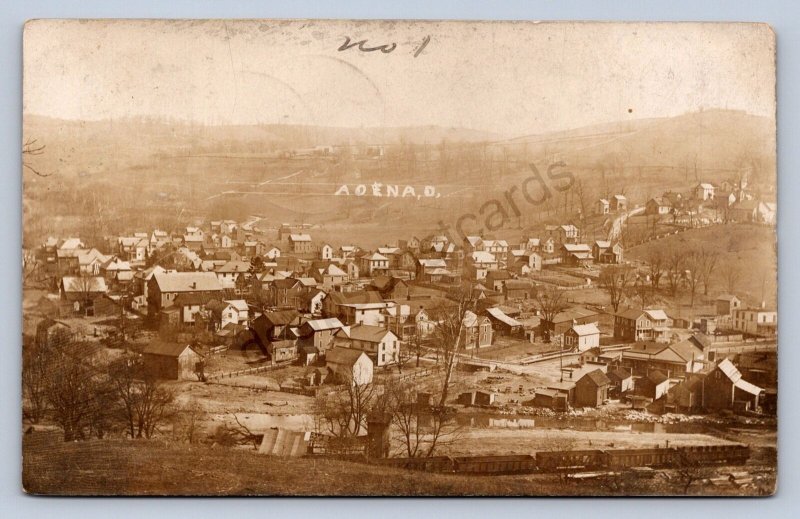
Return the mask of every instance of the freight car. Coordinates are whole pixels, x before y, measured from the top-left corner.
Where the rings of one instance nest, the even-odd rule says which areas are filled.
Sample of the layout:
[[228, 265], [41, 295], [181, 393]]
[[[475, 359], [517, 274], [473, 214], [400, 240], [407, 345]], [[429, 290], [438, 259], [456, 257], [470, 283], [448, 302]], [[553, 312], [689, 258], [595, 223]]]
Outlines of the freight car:
[[375, 463], [408, 469], [432, 472], [484, 475], [503, 474], [521, 474], [539, 472], [574, 472], [600, 470], [612, 470], [629, 469], [637, 467], [678, 467], [686, 465], [743, 464], [749, 459], [750, 450], [747, 445], [734, 444], [726, 445], [638, 449], [544, 451], [531, 455], [440, 457], [422, 458], [391, 458], [371, 461]]
[[509, 455], [505, 456], [481, 456], [459, 457], [452, 458], [454, 463], [453, 468], [454, 472], [469, 474], [508, 474], [531, 473], [537, 471], [537, 466], [536, 457], [531, 455]]
[[548, 472], [559, 471], [588, 470], [606, 467], [606, 458], [605, 451], [601, 450], [570, 450], [568, 451], [543, 451], [536, 454], [537, 465], [540, 470]]

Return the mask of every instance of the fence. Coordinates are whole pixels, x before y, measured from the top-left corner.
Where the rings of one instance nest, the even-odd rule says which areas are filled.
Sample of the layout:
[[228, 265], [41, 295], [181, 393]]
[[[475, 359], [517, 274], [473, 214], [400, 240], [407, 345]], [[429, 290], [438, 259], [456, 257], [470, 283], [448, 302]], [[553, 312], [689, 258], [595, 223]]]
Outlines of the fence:
[[224, 378], [231, 378], [274, 370], [288, 365], [290, 363], [276, 363], [257, 367], [234, 371], [208, 374], [206, 376], [207, 381], [223, 379]]
[[434, 367], [426, 368], [422, 370], [404, 374], [399, 376], [397, 379], [399, 381], [405, 381], [411, 379], [416, 379], [425, 377], [435, 373], [439, 370], [438, 366]]

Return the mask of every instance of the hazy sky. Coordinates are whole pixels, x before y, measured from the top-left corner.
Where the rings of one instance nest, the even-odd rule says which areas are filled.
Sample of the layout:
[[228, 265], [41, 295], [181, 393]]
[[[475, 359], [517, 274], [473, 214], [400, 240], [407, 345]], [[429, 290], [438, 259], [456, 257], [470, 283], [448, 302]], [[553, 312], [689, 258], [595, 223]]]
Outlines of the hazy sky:
[[[705, 108], [729, 108], [774, 117], [774, 38], [764, 25], [520, 23], [262, 21], [156, 22], [134, 21], [43, 21], [29, 22], [24, 35], [24, 110], [29, 113], [72, 119], [100, 119], [144, 115], [223, 124], [294, 123], [339, 126], [376, 126], [435, 125], [474, 128], [509, 135], [520, 135], [635, 118], [669, 116]], [[367, 46], [396, 43], [393, 53], [337, 50], [348, 35], [355, 41], [368, 38]], [[414, 53], [428, 34], [431, 40], [416, 59]]]

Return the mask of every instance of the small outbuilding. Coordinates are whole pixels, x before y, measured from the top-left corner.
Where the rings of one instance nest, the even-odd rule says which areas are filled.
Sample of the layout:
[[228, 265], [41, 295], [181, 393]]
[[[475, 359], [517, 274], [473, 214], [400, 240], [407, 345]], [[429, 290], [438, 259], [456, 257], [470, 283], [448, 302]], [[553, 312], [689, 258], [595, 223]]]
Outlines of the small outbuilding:
[[189, 345], [159, 341], [153, 341], [142, 351], [144, 371], [155, 378], [173, 380], [196, 380], [196, 376], [198, 365], [204, 358]]
[[328, 351], [325, 357], [326, 365], [337, 379], [346, 381], [350, 379], [354, 385], [364, 385], [372, 382], [374, 366], [372, 360], [362, 351], [354, 349], [338, 347], [335, 347]]
[[634, 388], [634, 380], [632, 374], [626, 369], [620, 367], [616, 367], [608, 370], [607, 375], [612, 384], [612, 392], [617, 395], [622, 395], [633, 390]]
[[602, 370], [598, 369], [587, 373], [576, 382], [575, 393], [575, 407], [599, 407], [608, 397], [608, 392], [612, 382]]

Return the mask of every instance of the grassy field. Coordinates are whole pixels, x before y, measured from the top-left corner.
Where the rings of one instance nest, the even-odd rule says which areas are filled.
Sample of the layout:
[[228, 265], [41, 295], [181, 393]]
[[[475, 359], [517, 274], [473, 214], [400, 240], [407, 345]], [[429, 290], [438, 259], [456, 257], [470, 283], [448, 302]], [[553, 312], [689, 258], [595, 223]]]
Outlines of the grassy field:
[[679, 250], [687, 251], [705, 249], [720, 253], [719, 261], [709, 292], [710, 297], [728, 291], [723, 275], [725, 266], [731, 264], [736, 265], [740, 271], [734, 292], [750, 304], [759, 304], [762, 298], [769, 304], [775, 305], [777, 290], [777, 271], [776, 236], [774, 228], [769, 227], [740, 224], [725, 224], [693, 229], [640, 245], [625, 252], [629, 260], [644, 260], [654, 247], [666, 251]]
[[[57, 495], [329, 495], [337, 496], [388, 495], [428, 496], [433, 495], [626, 495], [683, 494], [683, 486], [676, 477], [637, 478], [585, 481], [578, 484], [565, 483], [558, 475], [533, 475], [472, 477], [415, 472], [344, 461], [307, 458], [278, 458], [261, 455], [252, 450], [202, 446], [173, 445], [158, 441], [101, 440], [71, 443], [62, 443], [54, 433], [36, 432], [26, 436], [23, 445], [23, 486], [27, 493]], [[714, 487], [700, 481], [693, 484], [687, 493], [728, 495], [763, 494], [774, 488], [774, 475], [752, 488]], [[704, 478], [722, 472], [716, 469], [702, 469]]]

